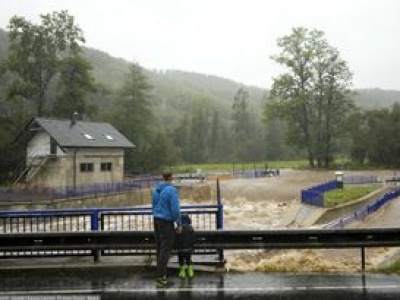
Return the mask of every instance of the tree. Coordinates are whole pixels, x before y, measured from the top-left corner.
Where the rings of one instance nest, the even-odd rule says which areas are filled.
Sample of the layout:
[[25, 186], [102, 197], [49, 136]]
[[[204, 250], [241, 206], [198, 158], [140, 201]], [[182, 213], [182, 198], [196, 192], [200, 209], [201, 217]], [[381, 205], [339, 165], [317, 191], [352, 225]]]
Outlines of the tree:
[[212, 159], [212, 160], [216, 161], [216, 158], [222, 157], [221, 156], [222, 150], [221, 152], [222, 145], [221, 141], [222, 137], [222, 131], [221, 133], [222, 127], [221, 129], [222, 126], [220, 118], [218, 111], [215, 111], [212, 118], [211, 125], [209, 141], [208, 143], [209, 147], [209, 154]]
[[310, 167], [328, 167], [333, 158], [335, 151], [335, 141], [341, 135], [345, 119], [353, 106], [353, 102], [350, 97], [351, 74], [345, 61], [340, 58], [339, 52], [328, 44], [322, 31], [314, 30], [310, 31], [304, 28], [295, 28], [290, 35], [278, 39], [278, 46], [282, 48], [282, 53], [271, 57], [274, 61], [286, 67], [287, 71], [274, 80], [268, 101], [264, 110], [265, 118], [279, 117], [285, 120], [288, 126], [287, 141], [298, 148], [306, 150]]
[[351, 155], [352, 159], [360, 163], [368, 162], [377, 165], [398, 168], [400, 167], [400, 159], [398, 154], [400, 150], [400, 104], [395, 103], [391, 109], [370, 110], [356, 113], [349, 118], [348, 127], [351, 138]]
[[190, 127], [189, 132], [190, 132], [188, 140], [189, 153], [188, 160], [189, 163], [203, 163], [207, 162], [208, 154], [208, 134], [209, 128], [208, 119], [208, 115], [205, 107], [200, 106], [195, 108], [192, 115]]
[[90, 91], [94, 91], [94, 80], [90, 74], [91, 66], [86, 60], [79, 56], [76, 55], [67, 57], [61, 60], [59, 66], [59, 70], [60, 74], [57, 89], [56, 100], [53, 106], [53, 116], [68, 118], [72, 116], [74, 112], [78, 112], [82, 115], [90, 115], [93, 110], [88, 105], [85, 98], [87, 93]]
[[70, 55], [78, 55], [80, 48], [80, 44], [85, 42], [81, 29], [75, 24], [74, 17], [69, 15], [67, 11], [61, 11], [45, 15], [41, 15], [41, 24], [37, 25], [33, 24], [22, 17], [15, 16], [11, 18], [8, 26], [9, 46], [9, 52], [7, 62], [7, 70], [15, 76], [9, 86], [9, 90], [8, 94], [10, 98], [18, 96], [25, 98], [34, 103], [35, 111], [36, 115], [41, 116], [45, 113], [46, 103], [46, 93], [50, 83], [57, 74], [60, 60]]
[[151, 126], [153, 117], [151, 109], [150, 96], [151, 85], [149, 84], [143, 68], [138, 64], [135, 63], [130, 65], [129, 69], [122, 87], [117, 93], [114, 110], [113, 121], [118, 129], [130, 140], [137, 146], [129, 154], [127, 158], [127, 167], [136, 171], [141, 170], [145, 164], [146, 158], [150, 145], [148, 145], [151, 139]]
[[178, 160], [178, 154], [175, 146], [171, 137], [171, 133], [162, 129], [155, 134], [150, 138], [150, 142], [146, 144], [148, 146], [146, 159], [143, 162], [143, 168], [146, 172], [150, 172], [155, 171], [159, 172], [163, 169], [168, 168], [176, 164]]
[[189, 131], [190, 127], [189, 126], [189, 119], [187, 114], [185, 114], [177, 127], [173, 132], [173, 137], [174, 143], [177, 148], [177, 150], [182, 161], [187, 162], [190, 160], [190, 156], [188, 144], [189, 144], [189, 135], [190, 137]]
[[359, 164], [363, 164], [366, 162], [369, 145], [369, 129], [368, 120], [366, 112], [356, 111], [348, 117], [346, 122], [346, 126], [351, 142], [349, 153], [351, 159]]
[[248, 113], [247, 101], [249, 94], [243, 86], [239, 88], [234, 97], [234, 100], [232, 106], [232, 137], [234, 148], [234, 159], [240, 161], [244, 158], [246, 150], [246, 145], [245, 141], [248, 141], [251, 134], [249, 112]]

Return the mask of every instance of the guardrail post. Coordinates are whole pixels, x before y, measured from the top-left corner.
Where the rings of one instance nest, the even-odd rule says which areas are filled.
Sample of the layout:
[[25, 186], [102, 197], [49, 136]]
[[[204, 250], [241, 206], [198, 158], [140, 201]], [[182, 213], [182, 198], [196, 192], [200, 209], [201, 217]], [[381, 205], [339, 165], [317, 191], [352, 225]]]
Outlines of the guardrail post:
[[[221, 197], [220, 186], [219, 178], [217, 178], [217, 207], [216, 226], [217, 230], [223, 230], [223, 206]], [[223, 265], [225, 261], [223, 249], [217, 249], [218, 253], [218, 259], [221, 265]]]
[[217, 178], [217, 205], [218, 209], [217, 210], [217, 214], [216, 227], [218, 230], [223, 229], [223, 206], [221, 196], [220, 187], [219, 178]]
[[363, 273], [365, 270], [365, 247], [361, 247], [361, 252], [362, 268]]
[[[99, 216], [100, 212], [98, 210], [94, 210], [91, 215], [91, 231], [98, 231], [99, 229]], [[92, 252], [94, 259], [95, 262], [101, 261], [100, 260], [101, 253], [100, 250], [93, 250]]]

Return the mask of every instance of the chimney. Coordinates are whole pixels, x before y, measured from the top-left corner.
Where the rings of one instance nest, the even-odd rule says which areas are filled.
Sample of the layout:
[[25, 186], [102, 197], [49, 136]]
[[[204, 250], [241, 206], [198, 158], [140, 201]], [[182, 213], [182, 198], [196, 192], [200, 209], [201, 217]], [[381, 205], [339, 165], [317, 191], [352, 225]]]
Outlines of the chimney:
[[71, 129], [76, 123], [78, 118], [78, 112], [75, 111], [72, 115], [70, 125]]

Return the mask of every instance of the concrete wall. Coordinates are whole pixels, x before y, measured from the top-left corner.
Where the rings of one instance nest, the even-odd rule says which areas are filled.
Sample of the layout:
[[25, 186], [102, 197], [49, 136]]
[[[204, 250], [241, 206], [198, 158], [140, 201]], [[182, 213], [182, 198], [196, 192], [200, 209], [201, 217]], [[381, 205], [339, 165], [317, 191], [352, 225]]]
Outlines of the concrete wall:
[[358, 211], [367, 205], [371, 205], [391, 189], [383, 185], [383, 187], [376, 191], [360, 199], [341, 205], [331, 208], [326, 209], [324, 213], [314, 224], [322, 224], [327, 223], [347, 215]]
[[[119, 182], [123, 180], [124, 164], [124, 151], [121, 149], [100, 149], [94, 148], [92, 149], [70, 149], [64, 154], [60, 156], [52, 157], [47, 161], [37, 173], [30, 183], [31, 186], [50, 187], [63, 187], [68, 186], [70, 187], [95, 183], [102, 183]], [[81, 172], [80, 164], [93, 164], [93, 172]], [[112, 171], [101, 171], [101, 163], [112, 163]]]

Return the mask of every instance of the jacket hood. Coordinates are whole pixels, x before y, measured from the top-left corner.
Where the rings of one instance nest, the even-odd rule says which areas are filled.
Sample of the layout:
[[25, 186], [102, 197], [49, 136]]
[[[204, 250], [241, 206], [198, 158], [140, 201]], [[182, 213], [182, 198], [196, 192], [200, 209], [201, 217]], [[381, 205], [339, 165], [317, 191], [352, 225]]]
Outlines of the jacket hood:
[[162, 182], [158, 184], [157, 189], [156, 189], [158, 193], [162, 192], [164, 188], [170, 185], [170, 184], [163, 182]]

